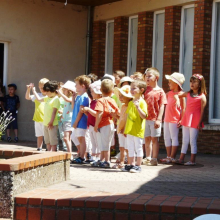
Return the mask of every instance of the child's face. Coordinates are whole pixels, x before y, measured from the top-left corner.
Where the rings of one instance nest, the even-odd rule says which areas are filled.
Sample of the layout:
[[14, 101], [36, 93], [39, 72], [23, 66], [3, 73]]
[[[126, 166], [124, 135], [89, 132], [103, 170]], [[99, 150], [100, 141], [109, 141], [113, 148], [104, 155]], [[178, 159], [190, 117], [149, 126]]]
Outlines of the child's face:
[[43, 89], [44, 85], [43, 84], [39, 84], [39, 88], [40, 92], [44, 95], [46, 95], [46, 93]]
[[178, 86], [179, 88], [178, 84], [171, 80], [168, 80], [168, 83], [170, 90], [178, 90]]
[[133, 83], [131, 85], [131, 93], [133, 97], [139, 97], [142, 93], [141, 89], [136, 85]]
[[57, 93], [53, 93], [49, 91], [47, 91], [45, 92], [48, 97], [51, 98], [55, 96], [56, 94]]
[[121, 79], [120, 78], [117, 74], [113, 74], [113, 75], [115, 78], [115, 84], [118, 85], [119, 84]]
[[150, 86], [154, 84], [157, 80], [156, 76], [152, 73], [151, 72], [147, 72], [144, 77], [145, 83], [146, 81], [147, 86]]
[[119, 99], [121, 103], [123, 103], [128, 104], [131, 99], [122, 95], [123, 94], [119, 93]]
[[80, 85], [78, 81], [74, 82], [76, 83], [75, 88], [76, 86], [76, 92], [80, 94], [80, 93], [84, 92], [85, 88], [85, 85]]
[[8, 90], [9, 96], [14, 96], [15, 95], [15, 91], [16, 91], [14, 87], [9, 87]]
[[62, 88], [62, 91], [65, 96], [68, 96], [68, 89]]
[[191, 79], [190, 82], [190, 89], [193, 90], [198, 90], [200, 86], [200, 82], [199, 79]]

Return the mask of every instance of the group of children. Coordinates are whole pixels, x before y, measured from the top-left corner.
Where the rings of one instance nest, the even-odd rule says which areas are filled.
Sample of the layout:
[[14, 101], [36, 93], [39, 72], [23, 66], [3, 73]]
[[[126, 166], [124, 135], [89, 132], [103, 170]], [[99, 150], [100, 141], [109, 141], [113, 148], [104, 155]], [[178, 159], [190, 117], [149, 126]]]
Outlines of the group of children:
[[[77, 156], [71, 159], [72, 163], [80, 164], [89, 163], [95, 167], [110, 168], [110, 151], [116, 130], [118, 136], [120, 151], [120, 155], [116, 163], [112, 168], [117, 168], [127, 172], [136, 173], [141, 171], [141, 164], [152, 166], [158, 165], [159, 143], [159, 138], [161, 134], [162, 121], [164, 121], [163, 128], [165, 145], [167, 152], [167, 157], [160, 160], [163, 163], [174, 163], [188, 165], [195, 165], [195, 159], [197, 151], [197, 138], [199, 130], [203, 128], [202, 120], [206, 101], [206, 90], [204, 77], [199, 74], [194, 74], [190, 79], [190, 91], [184, 92], [182, 86], [185, 80], [184, 75], [180, 73], [175, 73], [166, 76], [170, 90], [166, 95], [158, 85], [158, 81], [160, 76], [159, 71], [155, 68], [147, 68], [144, 74], [136, 73], [130, 77], [126, 76], [123, 71], [116, 71], [111, 75], [105, 74], [99, 81], [94, 74], [78, 76], [74, 82], [68, 81], [64, 84], [46, 79], [41, 79], [39, 83], [39, 88], [41, 93], [37, 93], [33, 84], [27, 85], [26, 99], [31, 100], [35, 102], [35, 111], [33, 120], [35, 121], [35, 131], [38, 141], [38, 150], [42, 150], [43, 136], [48, 151], [55, 151], [58, 143], [57, 135], [59, 130], [60, 137], [64, 143], [69, 153], [72, 150], [71, 139], [77, 148], [78, 152]], [[179, 128], [182, 124], [183, 140], [180, 159], [175, 159], [179, 144], [178, 140]], [[189, 142], [191, 146], [191, 160], [184, 164], [184, 158], [188, 148]], [[33, 95], [29, 95], [32, 89]]]

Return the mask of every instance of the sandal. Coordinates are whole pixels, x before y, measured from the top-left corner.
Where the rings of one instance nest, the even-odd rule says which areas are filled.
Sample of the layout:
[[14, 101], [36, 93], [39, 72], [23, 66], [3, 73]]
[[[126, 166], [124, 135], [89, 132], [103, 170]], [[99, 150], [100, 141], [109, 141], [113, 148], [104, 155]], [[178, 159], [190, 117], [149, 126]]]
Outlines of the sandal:
[[114, 164], [116, 165], [112, 166], [112, 169], [120, 169], [124, 167], [124, 165], [120, 164]]
[[167, 162], [167, 160], [170, 160], [170, 157], [165, 158], [161, 159], [160, 160], [161, 163]]
[[186, 166], [195, 166], [197, 164], [194, 162], [189, 161], [183, 164]]
[[160, 160], [161, 163], [166, 164], [170, 164], [172, 162], [171, 159], [172, 158], [168, 158]]
[[184, 165], [184, 161], [179, 159], [177, 159], [173, 162], [176, 164], [180, 165]]

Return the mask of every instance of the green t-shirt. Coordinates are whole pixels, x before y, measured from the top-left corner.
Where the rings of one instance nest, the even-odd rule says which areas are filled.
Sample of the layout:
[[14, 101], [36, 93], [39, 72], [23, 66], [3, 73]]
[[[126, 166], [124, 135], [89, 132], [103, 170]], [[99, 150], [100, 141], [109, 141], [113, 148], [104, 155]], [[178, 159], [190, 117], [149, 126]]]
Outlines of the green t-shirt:
[[[59, 96], [56, 96], [52, 98], [46, 97], [44, 99], [45, 104], [44, 113], [44, 119], [43, 123], [46, 127], [47, 126], [51, 119], [51, 118], [53, 111], [54, 108], [59, 109], [60, 105], [60, 101], [58, 97]], [[54, 127], [56, 125], [58, 125], [58, 119], [57, 114], [56, 116], [53, 123]]]
[[[38, 122], [42, 122], [43, 124], [44, 116], [44, 109], [45, 103], [43, 102], [39, 102], [34, 95], [31, 95], [31, 99], [35, 104], [35, 113], [34, 111], [33, 121]], [[42, 97], [40, 98], [45, 97], [42, 94], [42, 93], [38, 93], [39, 97]]]
[[[127, 134], [138, 137], [143, 138], [144, 138], [145, 126], [145, 119], [142, 119], [139, 114], [137, 109], [133, 102], [134, 101], [130, 101], [128, 105], [128, 107], [126, 111], [127, 115], [127, 119], [124, 133]], [[147, 105], [143, 98], [141, 98], [139, 102], [140, 108], [143, 109], [141, 110], [147, 114]]]

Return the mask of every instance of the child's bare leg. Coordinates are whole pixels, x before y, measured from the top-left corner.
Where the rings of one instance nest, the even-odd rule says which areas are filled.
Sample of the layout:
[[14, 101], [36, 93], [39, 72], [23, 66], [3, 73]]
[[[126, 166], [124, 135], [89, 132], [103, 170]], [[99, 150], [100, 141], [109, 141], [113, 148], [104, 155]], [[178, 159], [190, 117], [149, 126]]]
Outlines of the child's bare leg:
[[51, 149], [52, 151], [56, 151], [57, 147], [57, 145], [51, 145]]
[[101, 151], [100, 161], [103, 161], [105, 157], [104, 152], [105, 151]]
[[71, 131], [65, 131], [64, 134], [64, 142], [66, 143], [67, 149], [68, 152], [72, 152], [71, 136]]
[[18, 137], [18, 129], [14, 129], [14, 131], [15, 137]]
[[125, 156], [124, 151], [125, 151], [124, 147], [120, 147], [120, 163], [123, 164], [124, 164]]
[[173, 146], [168, 146], [167, 148], [166, 146], [167, 157], [171, 157], [172, 147]]
[[131, 165], [135, 166], [135, 157], [129, 157], [129, 161]]
[[37, 147], [38, 149], [42, 148], [43, 142], [43, 136], [39, 136], [41, 137], [37, 137]]
[[179, 160], [180, 160], [184, 161], [185, 155], [184, 153], [181, 153]]
[[80, 144], [80, 157], [83, 158], [84, 158], [85, 153], [86, 149], [86, 146], [85, 137], [81, 136], [82, 137], [77, 137]]
[[150, 157], [151, 159], [152, 153], [152, 148], [151, 141], [151, 137], [149, 136], [150, 137], [145, 137], [145, 145], [146, 157]]
[[137, 166], [141, 166], [142, 162], [142, 157], [137, 157]]
[[196, 158], [196, 154], [191, 154], [191, 158], [190, 161], [194, 163], [195, 163]]
[[153, 153], [153, 157], [151, 158], [157, 158], [159, 153], [159, 146], [158, 137], [151, 137], [152, 143]]
[[171, 154], [170, 157], [175, 159], [177, 153], [178, 147], [179, 146], [172, 146]]
[[106, 162], [109, 162], [110, 160], [110, 151], [103, 151], [104, 153], [104, 158]]
[[51, 151], [51, 145], [49, 144], [47, 144], [47, 151]]

